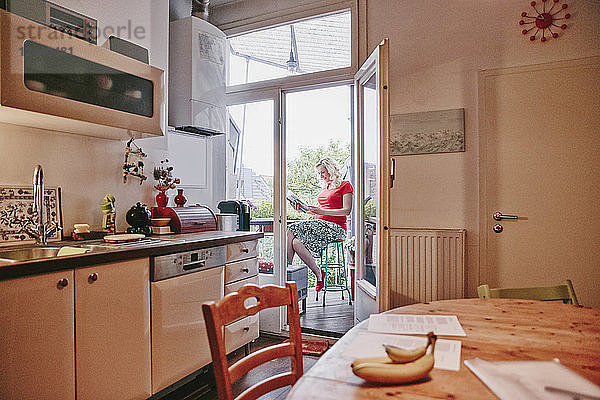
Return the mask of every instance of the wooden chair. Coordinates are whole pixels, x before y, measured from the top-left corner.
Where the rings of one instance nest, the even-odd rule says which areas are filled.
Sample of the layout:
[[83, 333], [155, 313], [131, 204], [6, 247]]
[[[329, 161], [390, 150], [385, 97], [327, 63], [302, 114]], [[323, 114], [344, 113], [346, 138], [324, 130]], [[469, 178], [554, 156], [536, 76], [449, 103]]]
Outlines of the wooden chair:
[[530, 287], [518, 288], [495, 288], [491, 289], [488, 285], [482, 285], [478, 286], [477, 290], [479, 298], [483, 299], [490, 298], [501, 298], [524, 299], [548, 301], [554, 301], [561, 300], [565, 303], [579, 305], [571, 280], [566, 280], [555, 286]]
[[[262, 287], [250, 284], [244, 286], [237, 291], [227, 295], [217, 303], [209, 302], [202, 305], [209, 341], [218, 393], [220, 400], [233, 400], [232, 384], [252, 369], [271, 360], [290, 356], [291, 362], [291, 371], [276, 375], [256, 384], [242, 392], [236, 399], [240, 400], [255, 399], [275, 389], [293, 384], [303, 375], [302, 343], [300, 325], [297, 287], [295, 283], [289, 281], [284, 288], [270, 284]], [[255, 352], [229, 366], [226, 355], [223, 327], [241, 317], [253, 315], [264, 309], [279, 306], [287, 306], [287, 311], [290, 341], [274, 345]]]

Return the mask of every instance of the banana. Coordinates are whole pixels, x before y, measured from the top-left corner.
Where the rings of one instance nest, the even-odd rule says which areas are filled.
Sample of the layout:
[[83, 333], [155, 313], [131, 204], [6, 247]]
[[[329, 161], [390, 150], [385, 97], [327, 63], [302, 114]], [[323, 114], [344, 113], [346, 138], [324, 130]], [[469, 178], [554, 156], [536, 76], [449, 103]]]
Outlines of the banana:
[[372, 362], [375, 358], [359, 360], [372, 360], [369, 362], [357, 363], [357, 359], [352, 365], [354, 374], [370, 382], [381, 383], [396, 384], [412, 382], [422, 379], [433, 369], [434, 363], [434, 352], [436, 336], [430, 333], [427, 347], [432, 346], [429, 352], [413, 361], [405, 363], [383, 362]]
[[353, 373], [358, 376], [370, 382], [395, 384], [412, 382], [424, 378], [433, 369], [434, 363], [434, 358], [432, 354], [426, 354], [426, 355], [414, 361], [408, 363], [400, 364], [370, 363], [359, 364], [353, 368]]
[[390, 364], [394, 362], [387, 356], [383, 356], [381, 357], [374, 357], [362, 358], [358, 358], [353, 361], [351, 365], [352, 368], [359, 365], [359, 364], [372, 363]]
[[391, 345], [384, 345], [385, 350], [389, 358], [395, 363], [405, 363], [413, 361], [425, 355], [428, 347], [431, 343], [431, 336], [434, 334], [430, 332], [428, 335], [428, 342], [424, 346], [414, 349], [406, 349], [398, 347]]

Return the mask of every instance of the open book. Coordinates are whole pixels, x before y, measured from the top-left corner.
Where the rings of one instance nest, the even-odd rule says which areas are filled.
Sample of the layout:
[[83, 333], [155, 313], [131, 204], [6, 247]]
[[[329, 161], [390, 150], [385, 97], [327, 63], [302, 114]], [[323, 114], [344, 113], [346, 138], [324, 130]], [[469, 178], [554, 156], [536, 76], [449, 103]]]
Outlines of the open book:
[[286, 198], [291, 204], [294, 208], [305, 213], [308, 212], [308, 205], [296, 195], [292, 192], [288, 191]]

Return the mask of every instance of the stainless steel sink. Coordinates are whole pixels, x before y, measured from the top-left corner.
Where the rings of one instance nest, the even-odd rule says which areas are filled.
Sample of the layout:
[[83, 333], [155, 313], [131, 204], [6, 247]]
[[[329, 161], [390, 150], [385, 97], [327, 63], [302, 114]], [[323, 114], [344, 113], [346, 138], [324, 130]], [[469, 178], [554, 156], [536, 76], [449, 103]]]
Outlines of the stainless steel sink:
[[146, 238], [137, 242], [121, 243], [107, 243], [102, 241], [94, 243], [62, 244], [58, 246], [36, 246], [16, 248], [0, 251], [0, 263], [14, 263], [33, 260], [51, 258], [57, 257], [61, 248], [66, 247], [83, 249], [87, 252], [96, 252], [120, 249], [126, 249], [157, 245], [155, 244], [166, 243], [156, 239]]
[[113, 249], [116, 247], [112, 245], [92, 244], [80, 244], [72, 247], [77, 247], [87, 249], [91, 251], [100, 251]]
[[4, 251], [0, 251], [0, 260], [7, 262], [17, 262], [31, 260], [36, 259], [51, 258], [56, 257], [61, 247], [29, 247], [27, 248], [23, 248]]

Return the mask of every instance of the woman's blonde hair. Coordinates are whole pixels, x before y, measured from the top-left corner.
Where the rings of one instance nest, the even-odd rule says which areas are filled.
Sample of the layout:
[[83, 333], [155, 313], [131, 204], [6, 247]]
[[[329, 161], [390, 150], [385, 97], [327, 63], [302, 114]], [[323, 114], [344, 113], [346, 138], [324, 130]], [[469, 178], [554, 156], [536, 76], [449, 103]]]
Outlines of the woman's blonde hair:
[[333, 158], [329, 157], [325, 157], [316, 162], [315, 168], [321, 166], [325, 167], [325, 168], [330, 175], [332, 180], [332, 184], [333, 188], [340, 186], [342, 179], [340, 171], [337, 162]]

